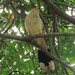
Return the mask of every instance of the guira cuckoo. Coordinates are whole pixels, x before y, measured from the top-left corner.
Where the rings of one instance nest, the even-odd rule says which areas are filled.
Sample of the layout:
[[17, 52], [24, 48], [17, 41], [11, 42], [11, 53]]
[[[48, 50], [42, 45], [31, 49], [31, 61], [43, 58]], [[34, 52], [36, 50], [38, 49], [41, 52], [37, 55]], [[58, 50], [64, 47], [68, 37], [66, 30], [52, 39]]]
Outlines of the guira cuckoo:
[[[26, 16], [25, 21], [25, 28], [29, 36], [30, 35], [43, 34], [44, 33], [43, 30], [43, 24], [42, 20], [39, 15], [39, 9], [38, 8], [34, 8], [30, 10], [28, 15]], [[46, 54], [42, 52], [43, 51], [39, 49], [38, 52], [38, 56], [40, 64], [40, 66], [43, 70], [45, 72], [49, 71], [47, 70], [50, 69], [50, 71], [54, 71], [55, 68], [53, 59], [49, 58]], [[34, 40], [38, 43], [36, 44], [38, 44], [42, 47], [46, 49], [48, 48], [44, 38], [38, 38]], [[46, 61], [47, 60], [49, 61]]]

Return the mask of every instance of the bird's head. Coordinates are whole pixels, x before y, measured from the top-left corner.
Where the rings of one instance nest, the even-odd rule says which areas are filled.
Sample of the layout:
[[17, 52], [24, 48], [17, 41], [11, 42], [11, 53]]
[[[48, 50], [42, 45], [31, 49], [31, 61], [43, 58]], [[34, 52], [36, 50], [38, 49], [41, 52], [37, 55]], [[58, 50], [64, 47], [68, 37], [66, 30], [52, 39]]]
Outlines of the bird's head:
[[30, 10], [29, 13], [31, 13], [35, 14], [39, 13], [39, 9], [38, 8], [34, 8]]

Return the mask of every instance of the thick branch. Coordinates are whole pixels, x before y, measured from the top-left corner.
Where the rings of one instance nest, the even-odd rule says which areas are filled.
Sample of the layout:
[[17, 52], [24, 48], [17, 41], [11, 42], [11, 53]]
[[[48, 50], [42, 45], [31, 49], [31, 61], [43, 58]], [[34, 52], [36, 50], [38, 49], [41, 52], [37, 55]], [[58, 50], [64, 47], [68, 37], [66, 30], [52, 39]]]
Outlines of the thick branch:
[[67, 7], [75, 8], [75, 6], [74, 6], [67, 4], [57, 2], [53, 2], [54, 4], [61, 5]]
[[43, 37], [47, 37], [60, 36], [75, 36], [75, 33], [48, 33], [46, 34], [38, 34], [33, 36], [29, 36], [28, 39], [33, 39]]
[[31, 36], [24, 36], [26, 37], [12, 35], [6, 34], [1, 34], [0, 32], [0, 37], [9, 39], [13, 39], [23, 41], [25, 41], [37, 38], [43, 37], [47, 37], [60, 36], [75, 36], [75, 33], [51, 33], [43, 34], [39, 34]]
[[[41, 47], [37, 44], [33, 42], [29, 40], [31, 39], [28, 37], [15, 36], [11, 35], [4, 34], [0, 34], [0, 37], [7, 38], [7, 39], [11, 39], [23, 41], [28, 43], [32, 43], [35, 47], [35, 45], [36, 44], [37, 47], [39, 48], [51, 58], [51, 57], [55, 60], [59, 62], [68, 68], [72, 71], [75, 72], [75, 70], [71, 67], [65, 62], [56, 57], [55, 57], [52, 55], [46, 50]], [[45, 33], [44, 37], [46, 35]], [[75, 36], [75, 34], [72, 35]], [[48, 34], [47, 33], [47, 35], [48, 35]], [[41, 36], [42, 36], [42, 35], [41, 34]], [[51, 34], [51, 36], [52, 36], [52, 35]], [[55, 35], [54, 34], [54, 36], [55, 36]], [[34, 37], [34, 36], [33, 35], [33, 37]]]
[[57, 7], [56, 6], [51, 0], [43, 0], [43, 1], [48, 7], [51, 12], [52, 9], [52, 11], [66, 20], [74, 24], [75, 24], [75, 18], [74, 18], [71, 16], [70, 16], [64, 12], [62, 11]]

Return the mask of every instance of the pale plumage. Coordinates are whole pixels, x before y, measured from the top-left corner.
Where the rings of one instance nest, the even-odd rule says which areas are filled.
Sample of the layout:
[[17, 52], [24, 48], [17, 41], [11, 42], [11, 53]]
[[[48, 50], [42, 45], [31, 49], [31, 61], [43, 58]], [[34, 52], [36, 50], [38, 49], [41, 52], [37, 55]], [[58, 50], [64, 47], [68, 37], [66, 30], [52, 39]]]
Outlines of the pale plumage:
[[[28, 34], [28, 35], [32, 35], [41, 34], [43, 33], [42, 29], [43, 31], [43, 23], [39, 15], [39, 10], [36, 8], [30, 10], [28, 15], [26, 16], [25, 21], [25, 27]], [[44, 38], [39, 38], [34, 40], [42, 47], [46, 49], [47, 49], [47, 46], [45, 41]]]
[[[36, 8], [30, 10], [28, 15], [26, 16], [25, 21], [25, 28], [29, 36], [30, 35], [43, 34], [44, 33], [43, 30], [43, 23], [39, 15], [39, 10]], [[49, 71], [53, 71], [55, 68], [53, 59], [49, 58], [46, 54], [41, 51], [43, 50], [38, 50], [38, 56], [40, 64], [40, 66], [43, 70], [45, 72], [49, 72], [46, 70], [50, 69]], [[47, 46], [44, 38], [38, 38], [34, 40], [43, 48], [47, 49], [48, 47]], [[47, 60], [47, 61], [46, 62], [46, 60]], [[53, 69], [51, 69], [51, 68], [52, 68]]]

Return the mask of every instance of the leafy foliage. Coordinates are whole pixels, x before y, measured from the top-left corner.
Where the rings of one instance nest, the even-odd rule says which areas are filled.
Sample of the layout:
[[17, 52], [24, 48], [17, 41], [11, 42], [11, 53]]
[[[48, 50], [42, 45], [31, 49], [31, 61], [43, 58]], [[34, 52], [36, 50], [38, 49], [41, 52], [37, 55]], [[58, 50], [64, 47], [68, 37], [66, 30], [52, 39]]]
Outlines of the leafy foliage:
[[[20, 41], [8, 39], [0, 38], [0, 75], [13, 75], [11, 74], [18, 75], [25, 75], [23, 74], [30, 75], [43, 75], [43, 73], [39, 66], [37, 51], [38, 49], [33, 46], [33, 45]], [[1, 0], [0, 5], [0, 33], [4, 33], [9, 34], [20, 36], [26, 36], [27, 34], [24, 27], [24, 22], [26, 15], [27, 13], [28, 15], [28, 11], [36, 6], [40, 9], [40, 15], [42, 18], [44, 22], [44, 26], [47, 32], [49, 33], [53, 33], [54, 28], [53, 25], [53, 12], [51, 11], [49, 11], [48, 6], [47, 8], [43, 1], [39, 0]], [[55, 50], [54, 45], [58, 46], [59, 47], [58, 49], [62, 58], [61, 59], [65, 61], [69, 64], [71, 64], [72, 67], [75, 68], [75, 49], [74, 51], [75, 45], [75, 37], [73, 36], [62, 36], [60, 37], [55, 37], [55, 41], [53, 38], [54, 37], [50, 37], [48, 43], [49, 46], [52, 47], [53, 52], [57, 57], [57, 54]], [[69, 22], [58, 16], [57, 17], [57, 28], [54, 29], [56, 29], [55, 32], [66, 33], [66, 32], [75, 33], [75, 25]], [[69, 13], [73, 16], [75, 13], [74, 11], [75, 7], [73, 8], [69, 7], [69, 5], [72, 6], [74, 6], [75, 4], [75, 0], [53, 0], [53, 1], [57, 7], [61, 9], [64, 12], [71, 12]], [[54, 73], [53, 75], [57, 75], [55, 74], [61, 75], [65, 75], [67, 74], [63, 73], [61, 64], [55, 61], [56, 65], [57, 65], [57, 69]], [[68, 69], [67, 70], [69, 74], [70, 75], [74, 75], [75, 73], [74, 73]], [[67, 4], [68, 6], [64, 5], [61, 4]], [[55, 44], [52, 43], [56, 42], [55, 43]], [[52, 41], [53, 39], [54, 41]]]

